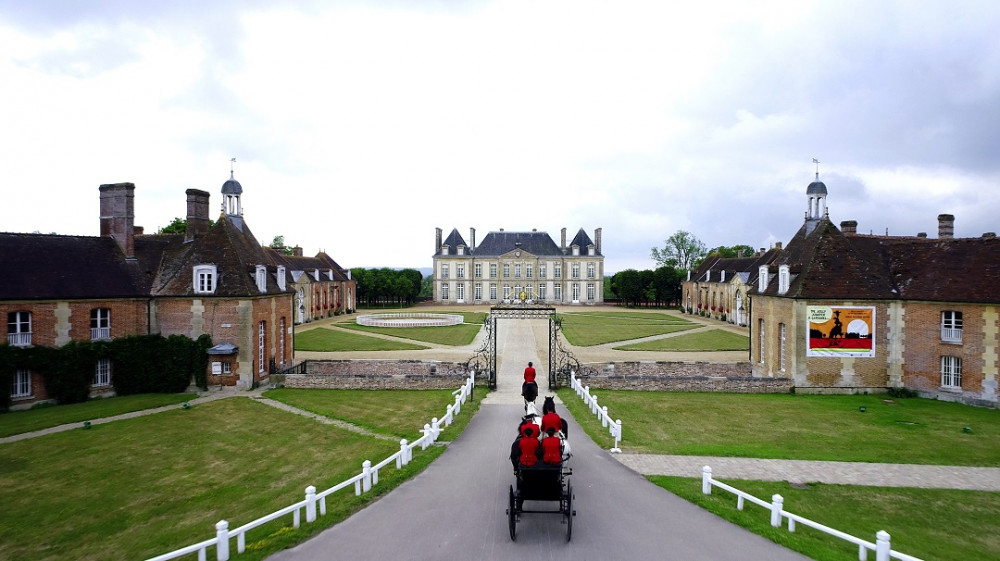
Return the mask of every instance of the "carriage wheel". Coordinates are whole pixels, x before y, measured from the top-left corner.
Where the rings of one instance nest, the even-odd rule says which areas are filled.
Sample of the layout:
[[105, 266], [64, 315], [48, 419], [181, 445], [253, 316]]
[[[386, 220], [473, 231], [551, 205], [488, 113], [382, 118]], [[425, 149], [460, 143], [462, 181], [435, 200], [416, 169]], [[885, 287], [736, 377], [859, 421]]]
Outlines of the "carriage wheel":
[[516, 504], [514, 491], [512, 486], [509, 487], [509, 498], [507, 511], [510, 537], [512, 541], [516, 541], [516, 518], [517, 514], [516, 509]]
[[566, 499], [565, 503], [566, 509], [564, 516], [566, 517], [567, 531], [566, 538], [567, 542], [571, 540], [572, 530], [572, 524], [575, 513], [573, 509], [573, 495], [571, 482], [567, 479], [566, 494]]

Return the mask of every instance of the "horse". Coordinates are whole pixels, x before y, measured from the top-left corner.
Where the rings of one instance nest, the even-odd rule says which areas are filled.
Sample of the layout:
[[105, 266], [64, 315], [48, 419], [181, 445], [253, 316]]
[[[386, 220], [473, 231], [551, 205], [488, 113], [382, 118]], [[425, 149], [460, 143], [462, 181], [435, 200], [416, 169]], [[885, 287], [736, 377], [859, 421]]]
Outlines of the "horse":
[[526, 402], [532, 402], [532, 403], [536, 400], [538, 393], [538, 387], [536, 382], [524, 382], [522, 385], [522, 395]]

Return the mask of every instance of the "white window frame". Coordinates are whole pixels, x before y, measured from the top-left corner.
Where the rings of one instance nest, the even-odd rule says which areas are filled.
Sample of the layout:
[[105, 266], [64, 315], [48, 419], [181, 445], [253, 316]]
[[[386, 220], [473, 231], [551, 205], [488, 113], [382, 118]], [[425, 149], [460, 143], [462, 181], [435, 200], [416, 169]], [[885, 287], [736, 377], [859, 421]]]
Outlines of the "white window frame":
[[515, 264], [514, 267], [514, 278], [518, 279], [522, 277], [522, 265], [520, 264]]
[[458, 279], [464, 279], [465, 277], [465, 265], [461, 263], [457, 264], [456, 265], [456, 274]]
[[490, 278], [497, 278], [497, 263], [490, 263], [489, 266], [489, 272]]
[[94, 387], [107, 387], [111, 386], [111, 360], [108, 358], [100, 358], [95, 365], [95, 375], [91, 385]]
[[760, 318], [758, 324], [759, 350], [759, 362], [762, 366], [765, 362], [765, 335], [765, 323], [763, 318]]
[[587, 262], [587, 278], [592, 279], [596, 278], [596, 265], [592, 262]]
[[779, 280], [778, 293], [781, 294], [785, 294], [789, 290], [790, 284], [790, 270], [788, 265], [779, 265], [778, 282]]
[[547, 268], [545, 264], [539, 264], [538, 269], [538, 277], [539, 279], [543, 279], [547, 278], [546, 276], [547, 272]]
[[450, 278], [450, 268], [449, 264], [445, 263], [444, 262], [441, 266], [441, 277], [442, 279], [446, 279]]
[[260, 321], [258, 331], [258, 363], [259, 361], [258, 373], [263, 374], [266, 370], [265, 360], [266, 330], [266, 325], [265, 321]]
[[502, 270], [503, 278], [510, 278], [510, 264], [505, 262], [502, 266]]
[[580, 298], [580, 287], [579, 283], [572, 283], [571, 287], [572, 301], [573, 303], [579, 302]]
[[195, 294], [213, 294], [217, 288], [217, 265], [197, 265], [193, 267], [193, 286]]
[[285, 362], [285, 347], [286, 325], [286, 319], [283, 315], [279, 321], [279, 353], [281, 365], [284, 366]]
[[554, 278], [557, 279], [561, 279], [562, 277], [562, 267], [561, 263], [556, 263], [554, 266]]
[[278, 266], [276, 276], [279, 289], [283, 291], [286, 290], [286, 268], [283, 266]]
[[941, 387], [948, 389], [961, 389], [962, 377], [962, 360], [960, 357], [948, 355], [942, 355], [940, 360], [941, 374]]
[[786, 325], [783, 323], [779, 323], [780, 351], [779, 366], [781, 372], [785, 372], [786, 368]]
[[510, 297], [511, 293], [511, 289], [510, 285], [506, 284], [504, 284], [502, 288], [503, 299], [507, 301]]
[[255, 281], [259, 292], [264, 294], [267, 290], [267, 281], [266, 283], [267, 276], [266, 267], [263, 265], [257, 265], [255, 273]]
[[758, 292], [762, 293], [766, 291], [768, 282], [768, 266], [760, 266], [758, 276], [759, 274], [758, 283]]
[[465, 283], [457, 283], [456, 288], [456, 300], [460, 302], [464, 302], [465, 298]]
[[587, 301], [595, 301], [596, 297], [596, 288], [595, 283], [587, 283]]
[[28, 311], [16, 311], [8, 313], [8, 342], [11, 346], [20, 347], [30, 346], [32, 343], [32, 312]]
[[554, 285], [554, 298], [557, 302], [561, 302], [562, 300], [562, 283], [558, 283]]
[[11, 399], [24, 399], [33, 397], [32, 376], [31, 370], [25, 369], [17, 369], [12, 378], [11, 394], [10, 395]]
[[525, 265], [525, 274], [526, 278], [533, 278], [533, 264], [529, 263]]
[[941, 338], [942, 342], [958, 343], [962, 343], [963, 327], [963, 315], [961, 311], [951, 310], [946, 310], [941, 312]]
[[441, 285], [441, 299], [444, 300], [448, 300], [449, 298], [449, 283], [445, 282], [444, 281]]
[[541, 282], [538, 286], [538, 297], [541, 301], [546, 299], [547, 290], [546, 292], [546, 284]]
[[483, 277], [482, 276], [482, 265], [481, 263], [478, 263], [474, 264], [474, 277], [478, 279]]
[[493, 301], [497, 300], [497, 284], [495, 283], [490, 283], [489, 287], [490, 293], [490, 300], [494, 300]]
[[579, 279], [580, 277], [580, 264], [578, 263], [573, 263], [571, 267], [571, 272], [573, 280], [574, 279]]
[[474, 299], [478, 301], [483, 299], [482, 298], [482, 283], [475, 283], [474, 288]]
[[108, 340], [111, 338], [110, 333], [110, 308], [91, 308], [91, 340]]

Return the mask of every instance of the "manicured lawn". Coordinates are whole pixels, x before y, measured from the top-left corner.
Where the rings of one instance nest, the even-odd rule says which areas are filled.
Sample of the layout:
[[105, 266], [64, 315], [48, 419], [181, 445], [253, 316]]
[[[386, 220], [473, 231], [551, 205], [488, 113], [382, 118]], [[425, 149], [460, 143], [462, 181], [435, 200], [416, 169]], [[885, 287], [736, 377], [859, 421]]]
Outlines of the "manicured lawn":
[[195, 394], [147, 394], [93, 399], [83, 403], [38, 407], [30, 410], [16, 411], [0, 414], [0, 437], [3, 437], [35, 431], [70, 423], [80, 423], [84, 421], [108, 417], [140, 410], [183, 403], [195, 398]]
[[749, 346], [749, 337], [720, 329], [714, 329], [706, 331], [702, 331], [617, 347], [614, 349], [645, 351], [707, 351], [748, 350]]
[[[612, 417], [623, 421], [622, 448], [630, 452], [765, 458], [980, 466], [1000, 467], [1000, 411], [919, 398], [891, 399], [886, 396], [816, 396], [785, 394], [731, 394], [616, 391], [591, 388], [601, 406], [607, 406]], [[582, 401], [570, 390], [562, 388], [560, 396], [595, 441], [607, 448], [611, 446], [610, 438], [584, 407]], [[967, 425], [972, 432], [962, 432]]]
[[339, 327], [365, 332], [377, 333], [407, 339], [452, 346], [462, 346], [471, 343], [482, 327], [481, 323], [465, 323], [451, 326], [433, 327], [380, 327], [364, 326], [353, 323], [339, 323]]
[[[0, 451], [0, 559], [140, 559], [166, 552], [214, 536], [214, 523], [225, 518], [233, 528], [302, 499], [307, 485], [323, 490], [360, 472], [362, 460], [379, 461], [399, 450], [398, 441], [376, 439], [275, 409], [249, 399], [235, 397], [183, 409], [5, 444]], [[238, 558], [256, 560], [318, 532], [375, 499], [425, 467], [444, 450], [441, 446], [415, 452], [413, 463], [401, 472], [392, 467], [382, 470], [374, 492], [356, 498], [350, 488], [327, 499], [328, 514], [317, 523], [291, 529], [291, 516], [248, 533], [248, 552]], [[417, 394], [418, 407], [409, 405], [409, 391], [368, 410], [379, 426], [391, 434], [411, 434], [410, 417], [423, 407], [426, 422], [453, 401], [448, 391], [438, 402]], [[460, 418], [467, 423], [476, 402], [465, 405]], [[453, 437], [464, 424], [449, 426], [442, 435]], [[385, 412], [398, 409], [408, 413], [386, 417]], [[394, 426], [397, 419], [407, 426]]]
[[[776, 493], [783, 497], [785, 510], [874, 543], [876, 531], [884, 530], [890, 534], [893, 549], [925, 560], [990, 561], [1000, 558], [1000, 493], [912, 488], [885, 488], [816, 484], [810, 484], [803, 489], [790, 486], [787, 482], [768, 482], [737, 480], [725, 480], [727, 484], [767, 501]], [[770, 511], [748, 502], [742, 512], [736, 509], [736, 496], [716, 488], [708, 496], [701, 494], [701, 479], [653, 476], [650, 480], [685, 499], [758, 534], [817, 560], [826, 561], [857, 559], [857, 546], [799, 524], [794, 533], [787, 532], [787, 519], [780, 528], [770, 527]]]
[[295, 351], [373, 351], [396, 350], [408, 350], [425, 349], [425, 346], [395, 341], [355, 334], [323, 327], [319, 327], [295, 334]]
[[577, 346], [590, 346], [612, 342], [677, 332], [695, 328], [700, 325], [671, 314], [651, 312], [591, 312], [575, 313], [571, 312], [558, 315], [562, 322], [562, 333], [570, 344]]
[[[264, 392], [264, 396], [317, 414], [351, 423], [379, 433], [407, 439], [411, 442], [421, 436], [420, 429], [433, 418], [443, 418], [447, 411], [447, 405], [455, 403], [452, 390], [373, 390], [369, 391], [304, 389], [280, 388]], [[442, 433], [440, 440], [447, 441], [459, 435], [478, 408], [479, 400], [463, 403], [461, 413], [450, 428]]]

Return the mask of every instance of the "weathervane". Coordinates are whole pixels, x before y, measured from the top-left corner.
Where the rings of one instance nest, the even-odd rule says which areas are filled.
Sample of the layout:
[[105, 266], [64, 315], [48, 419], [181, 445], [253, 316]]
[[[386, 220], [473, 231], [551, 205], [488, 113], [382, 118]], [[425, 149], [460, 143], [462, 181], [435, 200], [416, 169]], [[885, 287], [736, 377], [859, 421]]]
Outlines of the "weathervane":
[[230, 158], [231, 166], [231, 179], [234, 178], [234, 163], [236, 162], [236, 158], [235, 157], [231, 157], [233, 158]]
[[816, 158], [811, 159], [816, 165], [816, 179], [818, 182], [819, 178], [818, 176], [819, 172], [819, 165], [820, 161]]

